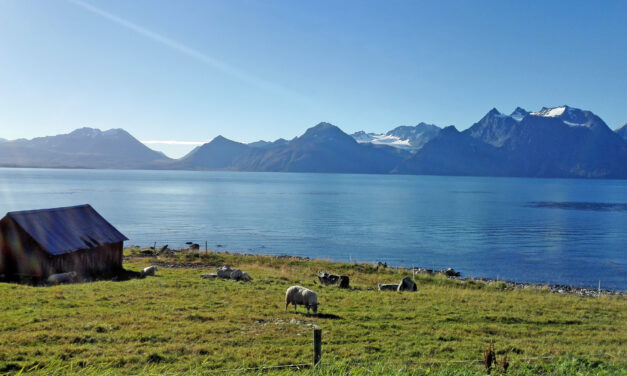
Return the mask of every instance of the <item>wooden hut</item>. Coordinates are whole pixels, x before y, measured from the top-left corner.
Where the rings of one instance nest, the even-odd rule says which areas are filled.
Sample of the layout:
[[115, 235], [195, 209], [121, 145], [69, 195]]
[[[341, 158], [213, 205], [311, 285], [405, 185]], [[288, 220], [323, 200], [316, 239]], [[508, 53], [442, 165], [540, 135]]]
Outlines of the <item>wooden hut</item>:
[[77, 206], [13, 212], [8, 213], [0, 221], [0, 275], [7, 279], [29, 278], [42, 279], [51, 274], [73, 271], [85, 275], [112, 274], [122, 269], [122, 259], [123, 241], [129, 240], [107, 221], [89, 205]]

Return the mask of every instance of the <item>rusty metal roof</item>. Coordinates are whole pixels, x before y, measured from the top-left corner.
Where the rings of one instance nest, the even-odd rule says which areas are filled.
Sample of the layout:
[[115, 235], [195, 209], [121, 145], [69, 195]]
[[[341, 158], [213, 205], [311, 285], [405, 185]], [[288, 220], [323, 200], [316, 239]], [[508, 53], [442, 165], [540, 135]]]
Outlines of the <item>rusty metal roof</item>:
[[123, 241], [128, 239], [107, 221], [88, 204], [76, 206], [24, 211], [10, 212], [6, 215], [12, 219], [41, 246], [49, 253], [56, 255], [97, 247], [101, 245]]

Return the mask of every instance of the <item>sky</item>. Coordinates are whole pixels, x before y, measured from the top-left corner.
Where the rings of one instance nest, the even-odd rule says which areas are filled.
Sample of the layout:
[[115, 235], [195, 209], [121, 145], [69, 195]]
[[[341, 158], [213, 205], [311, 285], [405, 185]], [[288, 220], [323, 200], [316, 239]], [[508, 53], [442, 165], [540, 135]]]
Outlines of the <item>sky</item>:
[[142, 141], [160, 141], [148, 145], [176, 157], [219, 135], [242, 142], [296, 137], [323, 120], [347, 131], [385, 132], [397, 126], [425, 122], [443, 126], [454, 125], [463, 131], [494, 107], [508, 114], [518, 106], [531, 110], [566, 104], [595, 112], [613, 129], [627, 122], [627, 1], [371, 1], [365, 0], [343, 1], [135, 0], [0, 0], [0, 138], [28, 138], [65, 133], [84, 126], [104, 129], [123, 128]]

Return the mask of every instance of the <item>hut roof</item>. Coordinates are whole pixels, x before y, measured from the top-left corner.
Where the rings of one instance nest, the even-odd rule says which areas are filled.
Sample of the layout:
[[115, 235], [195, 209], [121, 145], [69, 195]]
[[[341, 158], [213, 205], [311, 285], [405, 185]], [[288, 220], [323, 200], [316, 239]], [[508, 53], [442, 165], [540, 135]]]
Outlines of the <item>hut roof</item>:
[[54, 255], [59, 255], [83, 249], [87, 249], [110, 243], [120, 242], [128, 239], [107, 221], [88, 204], [76, 206], [36, 210], [10, 212], [6, 215], [14, 221], [27, 233], [46, 251]]

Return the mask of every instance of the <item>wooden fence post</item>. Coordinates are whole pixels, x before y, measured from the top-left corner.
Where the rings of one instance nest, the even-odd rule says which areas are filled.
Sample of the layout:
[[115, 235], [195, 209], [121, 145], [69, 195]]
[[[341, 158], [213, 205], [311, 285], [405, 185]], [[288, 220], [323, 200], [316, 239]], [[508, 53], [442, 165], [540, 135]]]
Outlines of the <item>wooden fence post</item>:
[[313, 331], [313, 346], [314, 350], [313, 365], [314, 367], [320, 362], [322, 354], [321, 353], [322, 331], [320, 328], [314, 328]]

